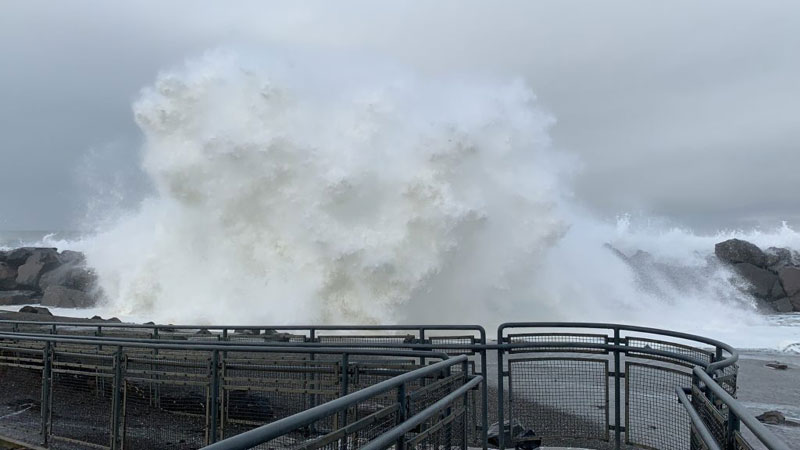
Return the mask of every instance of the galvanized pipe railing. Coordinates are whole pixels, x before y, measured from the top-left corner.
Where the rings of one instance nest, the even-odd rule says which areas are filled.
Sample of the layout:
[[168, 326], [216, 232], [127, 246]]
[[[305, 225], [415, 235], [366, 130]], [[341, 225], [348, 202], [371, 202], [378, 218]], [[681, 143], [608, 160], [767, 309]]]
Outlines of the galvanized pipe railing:
[[[409, 383], [431, 375], [467, 361], [467, 356], [461, 355], [398, 376], [294, 415], [248, 431], [203, 448], [207, 450], [239, 450], [248, 449], [294, 431], [336, 413], [343, 411], [352, 406], [394, 389], [402, 388]], [[477, 376], [460, 388], [458, 392], [463, 392], [474, 387], [482, 381], [482, 377]], [[393, 436], [393, 445], [398, 436]], [[463, 386], [470, 386], [466, 390]]]
[[[613, 356], [614, 371], [608, 374], [614, 377], [615, 413], [613, 428], [617, 445], [621, 442], [620, 393], [620, 382], [623, 377], [620, 366], [620, 356], [630, 353], [679, 361], [693, 366], [697, 378], [703, 382], [703, 389], [730, 408], [732, 419], [730, 425], [737, 427], [740, 420], [771, 450], [784, 450], [788, 448], [759, 423], [718, 384], [715, 377], [736, 362], [738, 355], [735, 349], [719, 341], [689, 334], [651, 328], [601, 323], [584, 323], [524, 322], [504, 324], [498, 328], [498, 344], [487, 344], [481, 327], [471, 327], [482, 336], [480, 343], [432, 344], [422, 339], [409, 343], [360, 342], [325, 343], [315, 342], [316, 330], [344, 331], [349, 330], [415, 330], [424, 338], [425, 329], [462, 330], [470, 327], [449, 325], [425, 327], [415, 325], [395, 327], [287, 326], [265, 327], [239, 326], [223, 327], [219, 326], [201, 327], [212, 330], [222, 330], [224, 335], [228, 329], [257, 329], [295, 330], [306, 328], [311, 338], [303, 342], [279, 342], [237, 343], [222, 341], [211, 344], [199, 344], [183, 341], [159, 341], [157, 345], [150, 339], [127, 340], [123, 338], [90, 338], [62, 335], [35, 335], [19, 333], [1, 333], [0, 339], [18, 339], [43, 340], [50, 343], [61, 341], [99, 345], [157, 347], [176, 349], [206, 349], [214, 347], [219, 351], [250, 351], [269, 346], [269, 352], [339, 353], [357, 348], [370, 354], [396, 354], [421, 357], [430, 356], [446, 357], [445, 352], [458, 351], [481, 354], [481, 375], [486, 375], [486, 351], [494, 350], [498, 351], [498, 371], [499, 423], [503, 425], [503, 382], [504, 378], [503, 361], [504, 353], [522, 350], [556, 352], [579, 348], [602, 350]], [[509, 328], [604, 329], [609, 343], [601, 344], [586, 342], [535, 342], [513, 343], [505, 339], [504, 330]], [[630, 346], [628, 340], [631, 333], [671, 337], [713, 347], [710, 361], [699, 360], [687, 354], [640, 346]], [[179, 329], [174, 325], [140, 325], [139, 328], [152, 328], [156, 337], [159, 329]], [[483, 409], [487, 404], [486, 383], [481, 383]], [[708, 436], [703, 427], [694, 426], [704, 443]], [[687, 407], [688, 396], [677, 394], [675, 400]], [[689, 419], [694, 423], [698, 417], [693, 408], [687, 408]], [[482, 434], [486, 446], [486, 415], [484, 411]], [[136, 328], [126, 324], [107, 324], [112, 328]], [[87, 327], [86, 323], [75, 323], [68, 326]], [[721, 448], [733, 448], [730, 439]], [[182, 326], [186, 329], [199, 329], [195, 326]], [[380, 350], [366, 351], [377, 346]], [[712, 450], [713, 444], [705, 443]], [[501, 431], [500, 440], [505, 437]], [[29, 322], [38, 325], [42, 323]]]

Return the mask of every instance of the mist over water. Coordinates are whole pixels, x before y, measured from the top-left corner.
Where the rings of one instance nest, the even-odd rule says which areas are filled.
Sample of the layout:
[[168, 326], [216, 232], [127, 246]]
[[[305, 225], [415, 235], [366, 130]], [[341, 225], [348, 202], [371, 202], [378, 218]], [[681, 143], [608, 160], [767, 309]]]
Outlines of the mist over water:
[[[709, 259], [715, 242], [736, 236], [761, 245], [800, 248], [800, 234], [785, 225], [768, 232], [722, 232], [714, 236], [699, 236], [683, 229], [644, 226], [624, 217], [610, 224], [588, 215], [569, 194], [578, 161], [552, 147], [547, 132], [555, 120], [537, 100], [532, 89], [519, 80], [424, 77], [398, 67], [355, 59], [337, 61], [306, 56], [260, 58], [229, 51], [215, 51], [159, 76], [134, 104], [135, 118], [146, 138], [142, 164], [158, 193], [115, 223], [67, 246], [85, 251], [89, 262], [97, 271], [111, 311], [119, 315], [163, 322], [270, 324], [305, 323], [393, 324], [470, 322], [492, 327], [501, 322], [521, 320], [614, 321], [700, 332], [766, 327], [751, 298], [737, 289], [734, 274]], [[633, 268], [604, 244], [630, 255], [640, 249], [650, 254], [648, 265]]]

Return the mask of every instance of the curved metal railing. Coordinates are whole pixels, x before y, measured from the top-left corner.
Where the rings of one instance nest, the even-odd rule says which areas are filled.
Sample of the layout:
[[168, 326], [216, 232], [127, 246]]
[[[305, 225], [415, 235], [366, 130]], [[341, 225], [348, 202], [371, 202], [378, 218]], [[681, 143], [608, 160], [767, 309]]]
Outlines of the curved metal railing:
[[[41, 371], [42, 439], [55, 438], [67, 443], [81, 436], [64, 436], [49, 405], [55, 404], [51, 394], [65, 387], [59, 380], [74, 376], [110, 384], [108, 443], [89, 442], [107, 448], [131, 448], [142, 432], [130, 427], [139, 410], [128, 411], [132, 399], [146, 400], [159, 411], [166, 409], [163, 400], [183, 393], [194, 399], [204, 391], [206, 407], [196, 411], [169, 411], [177, 414], [203, 416], [205, 434], [185, 449], [213, 443], [213, 448], [246, 448], [234, 436], [280, 437], [278, 423], [295, 425], [282, 444], [311, 449], [335, 446], [381, 448], [391, 445], [434, 449], [435, 445], [509, 447], [540, 438], [547, 445], [570, 445], [590, 448], [751, 449], [739, 429], [742, 424], [769, 450], [789, 449], [735, 400], [738, 352], [723, 342], [690, 334], [644, 327], [601, 323], [513, 322], [498, 327], [496, 344], [487, 342], [484, 328], [475, 325], [339, 326], [194, 326], [0, 321], [0, 367]], [[294, 406], [319, 413], [328, 412], [325, 424], [318, 416], [311, 426], [286, 408], [269, 416], [270, 405], [291, 404], [290, 397], [299, 399]], [[406, 400], [401, 401], [398, 381], [415, 373], [438, 374], [420, 385], [403, 388]], [[423, 371], [433, 358], [454, 367], [464, 363], [458, 375]], [[398, 391], [388, 400], [373, 388], [380, 385]], [[491, 380], [489, 356], [496, 354], [496, 380]], [[413, 395], [425, 396], [426, 403], [408, 407]], [[247, 407], [261, 412], [243, 420]], [[490, 435], [488, 423], [496, 421], [498, 432]], [[448, 386], [435, 393], [424, 385]], [[192, 356], [177, 362], [177, 354]], [[95, 327], [97, 336], [84, 335]], [[361, 399], [350, 405], [343, 399]], [[181, 436], [178, 423], [172, 433]]]

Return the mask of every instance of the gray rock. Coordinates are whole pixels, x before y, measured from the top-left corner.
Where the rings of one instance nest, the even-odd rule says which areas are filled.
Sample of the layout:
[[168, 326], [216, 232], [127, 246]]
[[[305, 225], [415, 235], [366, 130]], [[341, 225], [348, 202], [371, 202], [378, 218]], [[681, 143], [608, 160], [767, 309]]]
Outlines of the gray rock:
[[734, 266], [737, 273], [750, 283], [750, 287], [748, 290], [751, 294], [760, 298], [769, 298], [774, 285], [778, 279], [777, 275], [765, 269], [761, 268], [749, 263], [739, 263]]
[[74, 251], [70, 250], [64, 250], [59, 254], [59, 258], [63, 264], [74, 263], [81, 263], [85, 262], [85, 255], [81, 252]]
[[766, 258], [766, 267], [775, 272], [784, 267], [792, 265], [792, 253], [790, 249], [785, 248], [769, 247], [764, 251]]
[[790, 302], [792, 306], [794, 311], [800, 312], [800, 293], [798, 293], [791, 297], [787, 297], [786, 299]]
[[38, 287], [43, 290], [50, 286], [57, 285], [79, 290], [88, 291], [95, 285], [96, 280], [96, 276], [93, 271], [84, 266], [80, 260], [74, 260], [74, 261], [64, 264], [43, 274], [38, 283]]
[[0, 289], [5, 290], [10, 290], [15, 289], [16, 285], [17, 269], [9, 265], [5, 262], [0, 262]]
[[784, 424], [786, 421], [784, 414], [778, 411], [768, 411], [756, 417], [756, 419], [763, 423], [771, 424], [776, 425]]
[[39, 280], [42, 274], [57, 267], [60, 263], [56, 249], [36, 249], [31, 253], [26, 262], [17, 269], [18, 274], [15, 282], [20, 286], [33, 289], [37, 289]]
[[773, 302], [770, 304], [775, 311], [781, 313], [785, 313], [792, 312], [794, 309], [793, 305], [789, 298], [785, 297]]
[[31, 303], [37, 303], [36, 298], [35, 300], [36, 293], [35, 291], [21, 290], [15, 290], [13, 291], [0, 291], [0, 305], [6, 306], [9, 305], [21, 305]]
[[777, 300], [786, 297], [786, 294], [780, 282], [780, 280], [776, 280], [770, 292], [770, 299]]
[[45, 290], [41, 303], [44, 306], [67, 308], [85, 308], [95, 305], [95, 300], [87, 293], [79, 290], [67, 288], [62, 286], [50, 286]]
[[28, 313], [45, 315], [52, 316], [52, 313], [47, 308], [43, 307], [37, 307], [28, 305], [23, 307], [18, 311], [21, 313]]
[[14, 267], [18, 267], [26, 262], [36, 248], [30, 247], [22, 247], [10, 251], [6, 253], [5, 262]]
[[766, 266], [766, 255], [755, 245], [747, 241], [736, 239], [732, 239], [715, 244], [715, 254], [721, 260], [730, 263], [748, 263], [762, 268]]
[[9, 252], [1, 250], [0, 251], [0, 262], [6, 262], [7, 253]]
[[778, 273], [782, 286], [787, 296], [792, 296], [800, 292], [800, 268], [794, 267], [783, 267]]

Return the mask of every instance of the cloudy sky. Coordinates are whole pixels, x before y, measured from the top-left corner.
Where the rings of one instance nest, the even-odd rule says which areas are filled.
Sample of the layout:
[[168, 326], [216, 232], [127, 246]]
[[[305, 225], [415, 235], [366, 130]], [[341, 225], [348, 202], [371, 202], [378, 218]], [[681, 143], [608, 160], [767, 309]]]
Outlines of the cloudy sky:
[[149, 188], [138, 167], [139, 132], [133, 121], [130, 105], [142, 87], [152, 82], [158, 72], [217, 46], [289, 47], [374, 53], [427, 72], [452, 75], [475, 72], [526, 79], [543, 105], [559, 119], [552, 132], [556, 148], [579, 155], [583, 167], [573, 186], [576, 199], [601, 217], [612, 218], [621, 213], [658, 217], [702, 231], [731, 227], [774, 226], [782, 219], [800, 227], [800, 3], [789, 1], [546, 1], [329, 2], [91, 1], [50, 2], [3, 0], [0, 11], [0, 229], [74, 229], [84, 227], [86, 217], [109, 205], [135, 206]]

